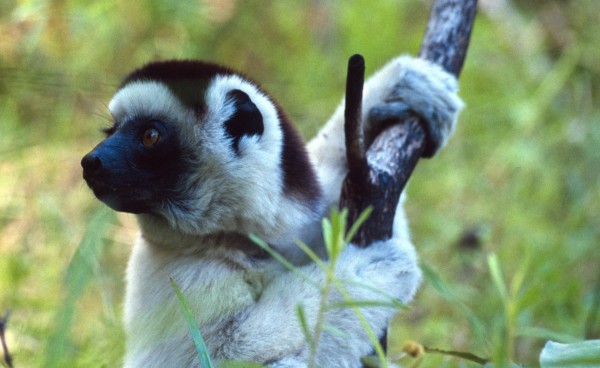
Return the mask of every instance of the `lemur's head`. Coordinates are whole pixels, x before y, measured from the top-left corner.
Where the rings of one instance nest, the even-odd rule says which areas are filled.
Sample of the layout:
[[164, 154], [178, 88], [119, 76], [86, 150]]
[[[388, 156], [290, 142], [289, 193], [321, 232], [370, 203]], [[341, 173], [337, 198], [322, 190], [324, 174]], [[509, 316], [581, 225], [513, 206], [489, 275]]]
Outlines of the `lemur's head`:
[[128, 75], [108, 105], [115, 124], [106, 131], [107, 137], [82, 159], [83, 176], [96, 197], [115, 210], [165, 219], [173, 228], [189, 234], [204, 234], [216, 232], [252, 232], [262, 235], [286, 232], [320, 210], [320, 188], [300, 137], [277, 104], [254, 83], [225, 67], [197, 61], [167, 61], [148, 64]]

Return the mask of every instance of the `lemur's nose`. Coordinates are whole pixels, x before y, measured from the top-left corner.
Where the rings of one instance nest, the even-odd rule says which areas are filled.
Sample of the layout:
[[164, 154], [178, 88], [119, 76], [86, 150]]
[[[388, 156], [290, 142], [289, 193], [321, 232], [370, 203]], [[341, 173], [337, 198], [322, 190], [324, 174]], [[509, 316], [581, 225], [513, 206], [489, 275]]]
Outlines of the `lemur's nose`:
[[102, 162], [100, 158], [92, 152], [83, 157], [81, 161], [81, 165], [84, 171], [84, 176], [88, 175], [92, 175], [98, 173], [102, 167]]

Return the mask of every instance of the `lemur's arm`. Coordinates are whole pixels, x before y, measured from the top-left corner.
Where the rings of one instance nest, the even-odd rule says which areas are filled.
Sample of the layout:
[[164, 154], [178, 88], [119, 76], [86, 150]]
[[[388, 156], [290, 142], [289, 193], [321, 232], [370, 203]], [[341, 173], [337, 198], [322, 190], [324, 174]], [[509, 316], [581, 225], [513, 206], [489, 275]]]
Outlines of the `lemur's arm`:
[[[305, 315], [309, 330], [313, 334], [320, 306], [325, 274], [316, 264], [312, 263], [299, 268], [314, 284], [309, 283], [295, 273], [283, 272], [272, 278], [255, 304], [240, 312], [232, 323], [232, 328], [227, 330], [227, 340], [221, 351], [234, 350], [237, 357], [253, 361], [262, 361], [277, 367], [306, 367], [310, 354], [310, 346], [298, 319], [297, 309], [300, 305]], [[348, 244], [338, 260], [334, 275], [343, 282], [353, 301], [371, 301], [389, 304], [392, 298], [406, 303], [412, 299], [421, 278], [413, 245], [401, 238], [372, 243], [369, 248], [359, 248]], [[324, 328], [318, 344], [317, 366], [328, 367], [357, 367], [361, 357], [373, 351], [373, 345], [352, 308], [334, 305], [345, 300], [336, 287], [332, 286], [326, 305]], [[395, 311], [389, 307], [374, 307], [359, 308], [376, 337], [382, 335]], [[338, 333], [332, 332], [327, 327], [335, 329]]]
[[[301, 267], [301, 271], [319, 286], [308, 284], [294, 273], [284, 272], [270, 279], [256, 304], [242, 312], [234, 334], [228, 336], [227, 343], [235, 347], [238, 355], [254, 361], [269, 356], [267, 363], [280, 367], [305, 367], [311, 351], [297, 316], [296, 307], [302, 305], [310, 332], [314, 329], [321, 301], [321, 291], [325, 278], [318, 266], [312, 263]], [[376, 129], [381, 123], [413, 112], [421, 116], [427, 124], [428, 142], [435, 151], [444, 145], [452, 131], [462, 103], [458, 97], [456, 80], [440, 68], [425, 61], [408, 57], [401, 57], [394, 60], [368, 80], [364, 88], [363, 117], [367, 130]], [[405, 215], [400, 204], [396, 210], [392, 239], [371, 243], [366, 249], [350, 245], [341, 253], [335, 277], [355, 282], [347, 285], [353, 301], [390, 301], [372, 290], [378, 290], [405, 303], [411, 300], [420, 282], [421, 274], [417, 264], [415, 252], [409, 238]], [[343, 300], [335, 288], [326, 302], [328, 306], [325, 324], [343, 333], [340, 336], [325, 330], [319, 343], [317, 361], [318, 366], [357, 366], [360, 357], [372, 351], [372, 344], [351, 308], [331, 308], [334, 303]], [[347, 172], [345, 148], [343, 108], [339, 108], [314, 140], [309, 143], [309, 150], [324, 189], [327, 205], [335, 204], [339, 197], [341, 184]], [[395, 311], [384, 307], [361, 308], [369, 325], [377, 337], [382, 335]], [[370, 288], [359, 287], [354, 283], [362, 283]]]
[[[363, 94], [362, 120], [367, 133], [387, 120], [404, 116], [409, 113], [417, 113], [426, 123], [428, 144], [434, 152], [442, 148], [452, 133], [456, 123], [458, 114], [463, 106], [461, 99], [457, 96], [458, 88], [457, 79], [437, 65], [424, 60], [407, 56], [401, 56], [391, 61], [366, 81]], [[327, 205], [337, 204], [342, 182], [347, 172], [344, 131], [344, 113], [342, 103], [327, 123], [307, 145], [308, 151], [322, 184]]]

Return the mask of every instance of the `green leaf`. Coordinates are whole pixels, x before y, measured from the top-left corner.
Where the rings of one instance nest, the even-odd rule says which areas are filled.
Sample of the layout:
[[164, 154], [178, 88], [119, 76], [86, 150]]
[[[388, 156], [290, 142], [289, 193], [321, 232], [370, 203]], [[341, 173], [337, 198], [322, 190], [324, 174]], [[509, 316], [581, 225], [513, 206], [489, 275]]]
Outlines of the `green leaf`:
[[226, 361], [219, 361], [218, 363], [218, 367], [221, 368], [261, 368], [265, 367], [265, 366], [261, 364], [243, 361], [235, 360], [228, 360]]
[[446, 282], [427, 264], [422, 261], [421, 266], [424, 276], [427, 281], [442, 297], [461, 311], [469, 321], [474, 332], [478, 339], [483, 339], [487, 337], [483, 323], [474, 311], [459, 299], [452, 291]]
[[297, 315], [303, 332], [306, 340], [309, 345], [312, 345], [314, 341], [313, 342], [313, 337], [310, 331], [307, 320], [305, 315], [304, 310], [302, 305], [298, 305], [296, 309]]
[[336, 264], [338, 256], [341, 254], [346, 244], [344, 235], [346, 228], [347, 218], [348, 212], [346, 208], [340, 211], [332, 209], [329, 219], [324, 218], [322, 223], [323, 231], [323, 236], [326, 248], [330, 261], [333, 266]]
[[337, 302], [330, 305], [328, 309], [338, 309], [358, 307], [358, 308], [377, 307], [385, 307], [395, 309], [406, 308], [406, 306], [400, 302], [397, 302], [393, 300], [388, 301], [366, 300], [345, 300], [343, 301]]
[[509, 295], [508, 290], [503, 278], [499, 260], [495, 253], [488, 254], [488, 266], [490, 270], [491, 276], [499, 292], [504, 303], [508, 303], [509, 299]]
[[526, 326], [524, 327], [518, 327], [516, 331], [516, 335], [519, 336], [533, 337], [542, 340], [546, 340], [550, 339], [562, 341], [568, 343], [572, 343], [579, 342], [581, 339], [569, 334], [557, 332], [546, 328], [540, 327], [536, 327]]
[[351, 227], [347, 234], [346, 235], [345, 242], [349, 244], [356, 234], [356, 233], [360, 227], [366, 220], [371, 214], [373, 211], [373, 207], [369, 206], [362, 212], [358, 218]]
[[337, 288], [344, 287], [344, 285], [350, 286], [351, 285], [367, 290], [368, 290], [377, 295], [385, 298], [390, 305], [394, 305], [394, 308], [403, 309], [408, 309], [408, 306], [403, 303], [394, 296], [368, 284], [351, 279], [338, 279], [340, 278], [334, 280]]
[[346, 229], [348, 210], [343, 208], [341, 211], [337, 212], [337, 216], [333, 217], [334, 221], [333, 220], [333, 225], [334, 247], [333, 258], [337, 261], [337, 257], [341, 254], [345, 244], [344, 240], [344, 236]]
[[69, 264], [66, 274], [65, 283], [67, 294], [66, 300], [57, 312], [54, 323], [55, 327], [51, 334], [46, 347], [46, 356], [45, 367], [55, 367], [64, 366], [63, 360], [66, 350], [71, 347], [70, 334], [77, 301], [86, 289], [95, 276], [98, 255], [102, 253], [106, 243], [104, 239], [109, 226], [115, 219], [115, 212], [102, 205], [94, 213], [91, 218], [86, 232]]
[[317, 288], [320, 288], [320, 285], [311, 279], [297, 267], [291, 263], [284, 257], [272, 248], [265, 242], [254, 234], [250, 234], [249, 237], [251, 240], [264, 250], [268, 252], [271, 256], [284, 266], [284, 267], [293, 272], [300, 277], [306, 282], [311, 285]]
[[336, 327], [329, 324], [324, 324], [323, 327], [323, 331], [326, 331], [333, 335], [338, 337], [345, 338], [349, 335], [348, 334], [342, 330]]
[[369, 356], [367, 356], [361, 357], [361, 362], [365, 368], [381, 368], [382, 366], [380, 360], [377, 356], [373, 355]]
[[[523, 366], [515, 363], [509, 363], [511, 364], [507, 367], [509, 368], [523, 368]], [[492, 363], [487, 363], [482, 367], [485, 368], [494, 368], [498, 367], [498, 366]], [[506, 365], [502, 365], [502, 368], [506, 368], [507, 366]]]
[[176, 294], [181, 306], [193, 340], [201, 363], [201, 367], [206, 368], [214, 368], [214, 365], [208, 353], [208, 350], [206, 346], [203, 338], [195, 320], [189, 307], [183, 295], [174, 280], [170, 276], [169, 279]]
[[547, 342], [542, 351], [540, 357], [540, 362], [541, 368], [551, 368], [555, 367], [566, 368], [585, 368], [600, 367], [600, 340], [589, 340], [581, 342], [569, 344], [563, 344], [551, 341]]
[[325, 218], [322, 221], [323, 238], [324, 240], [326, 250], [330, 258], [331, 258], [331, 254], [333, 253], [333, 242], [334, 242], [332, 234], [333, 234], [332, 225], [331, 221], [329, 219]]
[[299, 248], [305, 252], [313, 262], [319, 266], [322, 270], [326, 272], [331, 271], [329, 268], [319, 257], [311, 248], [304, 243], [300, 241], [296, 241]]

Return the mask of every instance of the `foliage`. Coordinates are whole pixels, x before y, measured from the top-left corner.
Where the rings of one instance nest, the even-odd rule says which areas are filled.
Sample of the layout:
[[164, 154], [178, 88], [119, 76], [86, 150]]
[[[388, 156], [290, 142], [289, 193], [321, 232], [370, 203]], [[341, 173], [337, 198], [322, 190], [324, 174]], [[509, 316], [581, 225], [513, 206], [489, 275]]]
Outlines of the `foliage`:
[[45, 367], [59, 367], [64, 366], [63, 358], [65, 354], [65, 349], [71, 346], [70, 337], [76, 303], [94, 277], [94, 269], [98, 267], [97, 262], [97, 257], [102, 251], [104, 244], [103, 238], [106, 232], [107, 226], [114, 217], [114, 213], [105, 208], [101, 207], [92, 215], [87, 231], [78, 247], [66, 271], [65, 283], [66, 297], [59, 309], [54, 319], [57, 323], [53, 328], [49, 336], [46, 348], [46, 356]]
[[562, 368], [591, 367], [597, 367], [600, 363], [600, 340], [591, 340], [582, 342], [570, 344], [562, 344], [550, 341], [546, 343], [540, 357], [541, 368], [549, 368], [558, 367]]
[[[137, 227], [130, 216], [97, 216], [100, 206], [82, 182], [79, 160], [100, 138], [99, 129], [109, 121], [105, 106], [123, 74], [147, 61], [160, 58], [203, 58], [231, 65], [260, 81], [279, 101], [309, 138], [327, 118], [342, 96], [347, 56], [359, 52], [367, 58], [367, 75], [399, 52], [416, 53], [427, 17], [428, 2], [400, 0], [330, 2], [235, 0], [104, 2], [9, 0], [0, 3], [0, 187], [0, 316], [6, 308], [13, 312], [5, 335], [16, 366], [38, 367], [50, 362], [71, 367], [118, 366], [122, 355], [121, 300], [125, 262]], [[419, 165], [410, 183], [407, 204], [415, 242], [425, 269], [426, 281], [409, 311], [401, 311], [390, 333], [389, 354], [399, 354], [405, 340], [449, 350], [466, 351], [498, 361], [535, 365], [546, 339], [571, 343], [600, 337], [600, 283], [598, 245], [600, 238], [600, 109], [600, 33], [596, 32], [600, 3], [595, 0], [562, 1], [488, 0], [482, 3], [460, 85], [467, 106], [455, 135], [440, 155]], [[422, 366], [470, 366], [451, 357], [426, 353]], [[82, 258], [85, 239], [97, 241]], [[73, 282], [73, 271], [82, 272], [79, 281]]]
[[184, 315], [192, 338], [194, 342], [197, 352], [201, 368], [214, 368], [215, 366], [209, 354], [203, 338], [189, 306], [183, 294], [173, 279], [169, 277], [170, 282], [175, 292], [182, 309]]

